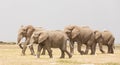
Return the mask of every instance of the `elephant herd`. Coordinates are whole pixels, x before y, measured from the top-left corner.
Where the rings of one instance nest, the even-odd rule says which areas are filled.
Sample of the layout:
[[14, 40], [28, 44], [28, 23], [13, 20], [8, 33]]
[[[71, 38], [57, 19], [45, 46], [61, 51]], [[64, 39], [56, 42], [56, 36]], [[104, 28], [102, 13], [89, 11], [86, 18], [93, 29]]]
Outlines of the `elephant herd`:
[[[25, 52], [28, 46], [31, 52], [31, 55], [36, 55], [38, 59], [40, 56], [42, 48], [43, 50], [42, 54], [45, 54], [45, 50], [47, 50], [48, 53], [50, 58], [54, 57], [52, 56], [52, 52], [51, 48], [59, 48], [61, 50], [61, 54], [60, 58], [65, 58], [65, 53], [67, 54], [70, 59], [74, 53], [74, 44], [76, 41], [77, 45], [77, 49], [78, 51], [81, 55], [85, 55], [88, 54], [89, 50], [91, 51], [91, 55], [94, 55], [96, 51], [96, 46], [98, 43], [99, 48], [102, 53], [106, 53], [105, 52], [102, 47], [104, 45], [106, 45], [108, 48], [108, 53], [109, 53], [113, 54], [114, 52], [114, 44], [115, 38], [111, 32], [107, 30], [102, 31], [96, 30], [91, 29], [89, 26], [81, 26], [73, 25], [69, 25], [64, 28], [64, 30], [48, 30], [41, 27], [35, 27], [31, 25], [26, 25], [28, 26], [21, 26], [19, 30], [17, 39], [17, 43], [22, 50], [22, 55], [25, 55]], [[33, 46], [34, 43], [38, 45], [37, 52], [37, 54], [35, 54]], [[70, 53], [67, 49], [67, 41], [69, 41], [70, 49]], [[81, 48], [83, 44], [86, 46], [85, 50], [84, 52]], [[21, 41], [24, 37], [25, 39], [25, 41], [22, 45]]]

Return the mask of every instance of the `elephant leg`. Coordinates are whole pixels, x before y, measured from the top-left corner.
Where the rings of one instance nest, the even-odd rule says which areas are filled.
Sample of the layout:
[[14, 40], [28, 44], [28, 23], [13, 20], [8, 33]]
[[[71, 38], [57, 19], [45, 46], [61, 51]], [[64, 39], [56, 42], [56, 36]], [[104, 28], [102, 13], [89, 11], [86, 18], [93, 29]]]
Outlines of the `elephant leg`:
[[92, 47], [91, 45], [91, 55], [94, 55], [96, 51], [96, 43], [93, 43]]
[[35, 55], [35, 54], [34, 50], [33, 45], [29, 47], [30, 51], [31, 51], [31, 55]]
[[[70, 52], [72, 54], [74, 54], [74, 43], [75, 42], [71, 41]], [[71, 46], [72, 46], [72, 47], [71, 48]]]
[[68, 49], [66, 49], [62, 51], [66, 52], [70, 59], [72, 56], [73, 55], [66, 50]]
[[25, 52], [27, 48], [27, 44], [29, 44], [30, 39], [28, 38], [25, 42], [23, 46], [22, 53], [23, 57], [25, 54]]
[[110, 53], [114, 54], [113, 47], [111, 45], [110, 49]]
[[88, 45], [86, 45], [86, 49], [84, 54], [88, 54], [90, 46]]
[[108, 50], [109, 48], [108, 53], [112, 53], [113, 54], [114, 53], [112, 45], [107, 46], [109, 47]]
[[46, 51], [47, 50], [50, 57], [51, 58], [53, 58], [52, 51], [50, 47], [46, 47]]
[[99, 50], [103, 53], [105, 53], [104, 49], [103, 51], [102, 43], [98, 43], [99, 45]]
[[60, 48], [61, 52], [61, 57], [59, 58], [65, 58], [65, 54], [63, 50], [61, 49]]
[[114, 39], [112, 37], [109, 42], [108, 43], [108, 44], [110, 48], [110, 53], [112, 53], [113, 55], [114, 51], [113, 49], [114, 45]]
[[20, 55], [24, 56], [25, 54], [26, 48], [27, 50], [27, 45], [25, 44], [23, 45], [22, 54]]
[[47, 50], [43, 47], [42, 55], [45, 55], [45, 51]]
[[110, 53], [110, 45], [106, 45], [108, 46], [108, 53]]
[[41, 49], [43, 48], [42, 45], [39, 44], [38, 46], [37, 53], [37, 58], [41, 57], [40, 56]]
[[67, 51], [67, 44], [66, 46], [67, 41], [66, 40], [61, 48], [62, 52], [63, 56], [62, 54], [63, 58], [65, 57], [64, 52], [66, 52], [70, 59], [72, 56], [72, 54]]
[[111, 53], [114, 54], [113, 47], [111, 45]]
[[84, 54], [84, 50], [83, 52], [81, 49], [82, 44], [80, 43], [78, 43], [77, 48], [78, 52], [82, 55]]

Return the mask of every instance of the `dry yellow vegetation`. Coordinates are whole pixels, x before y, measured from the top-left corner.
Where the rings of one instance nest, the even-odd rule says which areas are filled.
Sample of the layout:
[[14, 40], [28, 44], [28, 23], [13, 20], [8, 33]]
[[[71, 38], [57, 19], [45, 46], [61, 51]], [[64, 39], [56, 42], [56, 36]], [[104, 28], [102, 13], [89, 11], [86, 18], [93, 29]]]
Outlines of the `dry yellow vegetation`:
[[[75, 53], [71, 59], [69, 59], [67, 55], [66, 55], [65, 59], [61, 59], [59, 58], [60, 54], [60, 53], [59, 49], [52, 49], [53, 51], [53, 57], [55, 57], [51, 59], [47, 54], [45, 55], [41, 55], [39, 59], [34, 56], [30, 55], [30, 53], [29, 49], [27, 49], [26, 54], [26, 56], [21, 56], [21, 50], [17, 45], [13, 45], [1, 44], [0, 47], [0, 65], [120, 65], [120, 45], [117, 45], [115, 49], [115, 54], [103, 54], [97, 49], [96, 55], [80, 55], [76, 50], [75, 48]], [[36, 45], [34, 46], [35, 48], [35, 52], [36, 50]]]

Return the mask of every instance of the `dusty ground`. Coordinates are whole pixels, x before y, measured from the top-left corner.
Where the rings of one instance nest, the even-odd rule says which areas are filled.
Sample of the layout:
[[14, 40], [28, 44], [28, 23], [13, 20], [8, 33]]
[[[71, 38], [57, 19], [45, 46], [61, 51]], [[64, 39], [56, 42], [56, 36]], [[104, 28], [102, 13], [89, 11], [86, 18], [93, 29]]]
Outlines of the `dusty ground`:
[[[43, 56], [42, 54], [41, 56], [38, 60], [35, 56], [30, 55], [30, 53], [29, 49], [27, 49], [26, 54], [26, 56], [21, 56], [21, 49], [16, 45], [2, 45], [4, 44], [0, 45], [0, 65], [120, 65], [120, 45], [117, 45], [115, 49], [115, 54], [103, 54], [97, 49], [96, 55], [80, 55], [76, 50], [75, 48], [75, 53], [71, 59], [70, 60], [66, 54], [66, 58], [64, 59], [59, 59], [60, 53], [59, 49], [52, 49], [53, 51], [53, 57], [55, 58], [50, 59], [48, 55]], [[35, 52], [36, 50], [36, 46], [34, 46], [35, 48]], [[107, 50], [106, 47], [105, 50]]]

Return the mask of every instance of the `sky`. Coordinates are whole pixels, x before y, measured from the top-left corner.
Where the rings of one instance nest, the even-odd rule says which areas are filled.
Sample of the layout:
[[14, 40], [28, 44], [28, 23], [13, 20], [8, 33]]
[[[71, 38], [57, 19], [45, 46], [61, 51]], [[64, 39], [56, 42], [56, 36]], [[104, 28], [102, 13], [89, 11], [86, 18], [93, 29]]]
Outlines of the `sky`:
[[41, 27], [52, 30], [60, 29], [64, 29], [65, 26], [70, 25], [89, 26], [94, 30], [101, 30], [101, 31], [106, 29], [111, 31], [115, 37], [116, 40], [115, 41], [116, 43], [120, 43], [120, 6], [120, 0], [0, 0], [0, 41], [5, 41], [12, 42], [12, 41], [16, 42], [18, 29], [19, 29], [21, 25], [31, 25], [39, 27]]

